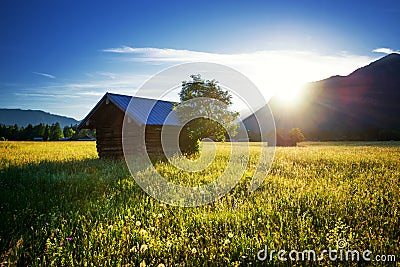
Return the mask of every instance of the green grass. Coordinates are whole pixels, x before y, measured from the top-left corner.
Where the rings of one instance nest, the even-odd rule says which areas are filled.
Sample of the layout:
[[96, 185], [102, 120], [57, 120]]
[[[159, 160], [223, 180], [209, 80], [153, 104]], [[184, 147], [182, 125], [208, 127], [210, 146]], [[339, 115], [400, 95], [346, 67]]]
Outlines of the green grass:
[[[157, 266], [162, 263], [167, 266], [246, 266], [251, 262], [257, 266], [257, 252], [266, 245], [271, 249], [301, 250], [310, 249], [321, 251], [330, 247], [335, 248], [339, 239], [345, 239], [350, 249], [371, 250], [374, 254], [393, 254], [400, 258], [400, 225], [399, 221], [400, 181], [400, 147], [398, 142], [374, 143], [302, 143], [300, 147], [277, 148], [273, 166], [261, 187], [251, 194], [248, 190], [259, 152], [256, 145], [252, 144], [249, 167], [241, 181], [228, 195], [209, 205], [193, 208], [184, 208], [165, 205], [150, 197], [137, 186], [122, 160], [98, 160], [94, 142], [0, 142], [0, 262], [4, 265], [48, 265], [59, 266], [106, 265]], [[178, 176], [192, 184], [200, 184], [210, 181], [226, 164], [227, 144], [218, 144], [217, 160], [209, 168], [210, 172], [203, 172], [187, 177], [168, 164], [160, 162], [155, 166], [162, 175], [168, 173], [173, 182], [179, 182]], [[313, 264], [324, 265], [338, 264], [325, 260]]]

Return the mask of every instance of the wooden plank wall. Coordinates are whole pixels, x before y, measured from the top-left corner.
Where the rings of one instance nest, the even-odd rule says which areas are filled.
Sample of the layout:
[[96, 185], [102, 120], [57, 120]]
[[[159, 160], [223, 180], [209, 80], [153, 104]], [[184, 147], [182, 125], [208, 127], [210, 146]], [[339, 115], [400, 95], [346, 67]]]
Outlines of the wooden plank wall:
[[[143, 138], [143, 128], [133, 122], [132, 124], [125, 133], [127, 134], [125, 145], [129, 147], [127, 151], [130, 154], [143, 155], [147, 151], [148, 154], [159, 155], [163, 153], [163, 150], [161, 142], [161, 131], [162, 127], [160, 126], [147, 125], [145, 133], [145, 142], [146, 148], [140, 145], [144, 143], [139, 140]], [[122, 137], [122, 125], [115, 125], [111, 127], [104, 126], [96, 128], [97, 142], [96, 146], [100, 158], [123, 158]], [[175, 136], [171, 136], [172, 139]]]
[[[161, 133], [162, 127], [170, 127], [170, 129], [178, 129], [178, 127], [157, 125], [152, 125], [140, 126], [135, 120], [125, 117], [125, 113], [112, 103], [111, 102], [103, 101], [96, 111], [88, 121], [88, 123], [84, 128], [96, 129], [96, 145], [99, 157], [102, 158], [124, 158], [124, 153], [122, 143], [122, 126], [127, 127], [124, 131], [127, 135], [124, 139], [128, 149], [129, 154], [138, 155], [142, 155], [146, 153], [146, 149], [148, 154], [163, 154], [163, 149], [161, 143]], [[168, 148], [168, 144], [172, 143], [168, 139], [175, 140], [172, 138], [177, 138], [178, 131], [168, 131], [166, 145], [167, 145], [166, 150], [171, 151], [172, 149]], [[146, 127], [144, 132], [143, 127]], [[145, 131], [145, 136], [142, 135]]]

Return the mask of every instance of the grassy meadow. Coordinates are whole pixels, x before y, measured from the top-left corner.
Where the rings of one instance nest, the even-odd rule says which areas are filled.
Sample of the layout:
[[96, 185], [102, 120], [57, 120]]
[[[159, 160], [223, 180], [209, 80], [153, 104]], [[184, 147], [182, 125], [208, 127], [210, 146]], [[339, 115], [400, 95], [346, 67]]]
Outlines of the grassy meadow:
[[[258, 147], [253, 145], [247, 171], [236, 187], [226, 196], [211, 204], [193, 208], [183, 208], [166, 205], [150, 197], [134, 182], [123, 160], [98, 160], [94, 142], [0, 142], [0, 265], [69, 266], [239, 266], [274, 264], [356, 265], [356, 262], [332, 262], [327, 259], [317, 262], [280, 262], [276, 259], [260, 262], [257, 258], [257, 252], [267, 246], [269, 250], [297, 250], [314, 249], [317, 253], [330, 247], [336, 249], [338, 240], [345, 240], [346, 248], [362, 251], [369, 249], [373, 254], [395, 255], [399, 267], [400, 255], [400, 142], [374, 143], [303, 143], [297, 147], [279, 147], [276, 151], [274, 163], [262, 186], [253, 193], [249, 193], [249, 184], [257, 162]], [[190, 178], [205, 183], [226, 164], [228, 144], [218, 144], [216, 163], [212, 164], [207, 172], [200, 172]], [[180, 175], [168, 164], [160, 162], [155, 165], [160, 174], [174, 178]]]

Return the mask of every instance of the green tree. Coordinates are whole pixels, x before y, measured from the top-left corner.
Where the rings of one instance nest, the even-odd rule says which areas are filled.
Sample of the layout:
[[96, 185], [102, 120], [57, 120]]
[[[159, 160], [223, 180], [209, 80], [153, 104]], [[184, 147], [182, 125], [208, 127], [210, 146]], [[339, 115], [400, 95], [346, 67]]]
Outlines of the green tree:
[[41, 123], [33, 127], [33, 137], [44, 137], [46, 129], [46, 126], [43, 124]]
[[61, 128], [59, 123], [57, 122], [51, 126], [50, 138], [49, 139], [54, 141], [59, 140], [59, 139], [64, 137], [63, 132]]
[[295, 145], [300, 142], [302, 142], [306, 139], [305, 138], [300, 128], [292, 128], [289, 132], [288, 134], [291, 141], [293, 145]]
[[51, 131], [50, 126], [46, 124], [44, 128], [43, 140], [46, 141], [48, 141], [50, 137], [51, 133]]
[[71, 138], [75, 133], [75, 132], [72, 127], [66, 126], [65, 126], [63, 130], [64, 137], [69, 138]]
[[[198, 151], [199, 147], [199, 141], [205, 138], [211, 138], [218, 141], [224, 141], [228, 133], [234, 135], [238, 125], [233, 124], [234, 120], [238, 117], [239, 113], [228, 109], [232, 104], [232, 97], [227, 90], [222, 89], [215, 80], [205, 80], [198, 74], [190, 76], [191, 80], [182, 82], [182, 88], [179, 94], [180, 98], [180, 106], [176, 109], [179, 118], [181, 122], [191, 121], [186, 123], [180, 134], [180, 147], [183, 152], [191, 154]], [[190, 101], [188, 100], [199, 99], [199, 101]], [[190, 120], [195, 117], [197, 118]]]
[[[96, 137], [96, 131], [91, 129], [82, 129], [80, 130], [76, 130], [74, 134], [71, 138], [73, 140], [78, 140], [80, 138], [84, 138], [88, 136], [91, 137]], [[71, 128], [74, 129], [74, 128], [75, 127]], [[77, 129], [76, 127], [75, 129]]]
[[20, 130], [17, 124], [13, 125], [15, 126], [10, 126], [9, 129], [10, 139], [13, 140], [19, 140], [20, 136]]
[[[30, 123], [26, 128], [23, 129], [23, 131], [22, 135], [21, 140], [32, 140], [34, 136], [33, 131], [33, 127]], [[21, 130], [22, 132], [22, 129]]]

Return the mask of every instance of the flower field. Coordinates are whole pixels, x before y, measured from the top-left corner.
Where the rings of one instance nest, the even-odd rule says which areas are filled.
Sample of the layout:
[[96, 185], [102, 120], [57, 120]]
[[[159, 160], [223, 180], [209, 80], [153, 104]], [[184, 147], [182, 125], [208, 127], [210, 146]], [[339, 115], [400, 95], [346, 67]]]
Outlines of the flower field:
[[[123, 160], [98, 160], [94, 142], [7, 142], [0, 142], [0, 265], [69, 266], [223, 266], [273, 265], [279, 263], [304, 265], [357, 265], [356, 261], [333, 262], [326, 257], [318, 262], [281, 262], [276, 256], [261, 262], [256, 254], [267, 246], [269, 250], [301, 250], [312, 249], [319, 252], [329, 248], [338, 249], [338, 240], [344, 241], [339, 248], [363, 251], [368, 249], [374, 255], [395, 255], [398, 266], [400, 261], [400, 142], [374, 143], [303, 143], [297, 147], [277, 147], [273, 165], [262, 186], [253, 193], [249, 193], [249, 184], [257, 162], [258, 146], [251, 146], [250, 162], [244, 176], [233, 190], [214, 203], [194, 208], [185, 208], [166, 205], [150, 197], [134, 182]], [[191, 176], [189, 183], [203, 183], [213, 180], [213, 172], [218, 173], [226, 163], [229, 143], [217, 144], [218, 150], [216, 162], [211, 165], [207, 174], [200, 172]], [[156, 167], [159, 172], [174, 181], [180, 175], [166, 162], [157, 162]], [[367, 264], [381, 264], [376, 261]]]

